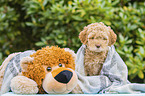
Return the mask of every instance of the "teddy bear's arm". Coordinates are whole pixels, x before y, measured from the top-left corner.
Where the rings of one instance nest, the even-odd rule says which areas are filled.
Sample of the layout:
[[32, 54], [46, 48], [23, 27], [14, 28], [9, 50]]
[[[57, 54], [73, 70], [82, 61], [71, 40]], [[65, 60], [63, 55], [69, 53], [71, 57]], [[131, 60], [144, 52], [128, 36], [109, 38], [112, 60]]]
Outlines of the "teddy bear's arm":
[[[21, 72], [20, 74], [12, 79], [11, 82], [10, 86], [12, 91], [17, 94], [33, 94], [38, 93], [38, 90], [37, 83], [33, 80], [24, 76], [22, 76]], [[28, 56], [28, 57], [21, 58], [23, 59], [20, 61], [20, 65], [22, 70], [22, 72], [27, 72], [27, 70], [28, 64], [32, 63], [32, 62], [34, 59]]]
[[12, 91], [17, 94], [34, 94], [38, 93], [38, 90], [37, 83], [33, 80], [24, 76], [18, 76], [14, 77], [11, 81], [11, 82], [10, 86]]

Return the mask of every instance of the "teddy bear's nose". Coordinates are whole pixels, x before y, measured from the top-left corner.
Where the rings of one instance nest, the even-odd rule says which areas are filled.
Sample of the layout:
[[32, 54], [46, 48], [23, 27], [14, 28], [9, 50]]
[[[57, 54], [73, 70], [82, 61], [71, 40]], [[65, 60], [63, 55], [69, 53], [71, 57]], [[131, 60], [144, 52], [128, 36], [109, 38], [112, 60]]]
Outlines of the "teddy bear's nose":
[[73, 74], [71, 71], [65, 70], [63, 71], [62, 71], [57, 75], [53, 78], [56, 78], [54, 79], [61, 83], [63, 83], [67, 84], [70, 80], [72, 78]]

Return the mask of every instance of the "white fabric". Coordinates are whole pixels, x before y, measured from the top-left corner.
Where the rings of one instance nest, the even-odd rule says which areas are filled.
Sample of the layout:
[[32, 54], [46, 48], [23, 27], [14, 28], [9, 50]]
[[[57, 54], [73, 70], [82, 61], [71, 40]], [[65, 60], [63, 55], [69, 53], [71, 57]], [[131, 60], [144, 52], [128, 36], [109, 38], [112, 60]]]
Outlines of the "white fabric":
[[2, 95], [3, 96], [145, 96], [145, 93], [139, 94], [37, 94], [33, 95], [35, 94], [30, 95], [26, 95], [22, 94], [24, 95], [19, 94], [15, 94], [11, 92], [9, 92]]
[[[97, 76], [85, 76], [84, 69], [84, 61], [85, 45], [82, 45], [78, 51], [77, 53], [76, 68], [76, 72], [78, 76], [79, 81], [78, 82], [83, 92], [87, 94], [82, 94], [84, 95], [88, 95], [88, 93], [93, 95], [99, 93], [104, 93], [109, 94], [107, 96], [111, 93], [115, 93], [113, 94], [120, 93], [122, 94], [127, 93], [145, 93], [145, 84], [130, 83], [127, 79], [128, 72], [127, 67], [123, 61], [115, 50], [114, 46], [109, 47], [109, 49], [107, 57], [103, 65], [103, 67], [101, 71], [101, 74]], [[21, 58], [22, 58], [29, 55], [34, 53], [36, 51], [30, 50], [32, 51], [26, 51], [22, 53], [17, 55], [10, 60], [5, 71], [4, 79], [1, 92], [0, 93], [6, 93], [6, 94], [1, 95], [4, 96], [20, 96], [22, 95], [17, 95], [10, 92], [10, 94], [8, 91], [10, 90], [10, 83], [11, 79], [15, 76], [20, 72], [21, 72], [21, 69], [19, 65]], [[140, 96], [144, 94], [139, 95], [141, 94], [134, 95], [136, 94], [131, 94], [131, 96]], [[39, 94], [35, 96], [43, 96]], [[68, 94], [69, 95], [73, 95], [75, 94]], [[75, 95], [79, 95], [80, 96], [80, 94], [76, 94]], [[49, 95], [47, 94], [42, 94], [45, 95]], [[30, 96], [34, 96], [36, 95], [32, 95]], [[143, 95], [145, 96], [145, 94]], [[25, 96], [24, 94], [23, 96]], [[110, 96], [112, 96], [111, 94]], [[123, 94], [122, 96], [124, 96]]]
[[5, 70], [4, 76], [1, 89], [0, 94], [0, 95], [5, 93], [9, 91], [10, 91], [10, 82], [12, 78], [16, 76], [21, 72], [20, 61], [22, 58], [30, 55], [34, 53], [36, 51], [32, 50], [27, 50], [29, 51], [25, 51], [18, 54], [11, 59], [7, 65], [6, 69]]
[[81, 88], [84, 93], [89, 93], [93, 94], [100, 93], [140, 93], [145, 92], [145, 84], [142, 84], [130, 83], [127, 78], [128, 74], [127, 66], [126, 66], [124, 62], [119, 55], [115, 50], [114, 46], [109, 47], [109, 51], [108, 52], [107, 57], [103, 65], [101, 72], [101, 74], [97, 76], [85, 76], [84, 67], [84, 57], [86, 46], [84, 45], [82, 45], [78, 51], [77, 53], [76, 66], [76, 70], [78, 77], [79, 80], [78, 83], [79, 84]]

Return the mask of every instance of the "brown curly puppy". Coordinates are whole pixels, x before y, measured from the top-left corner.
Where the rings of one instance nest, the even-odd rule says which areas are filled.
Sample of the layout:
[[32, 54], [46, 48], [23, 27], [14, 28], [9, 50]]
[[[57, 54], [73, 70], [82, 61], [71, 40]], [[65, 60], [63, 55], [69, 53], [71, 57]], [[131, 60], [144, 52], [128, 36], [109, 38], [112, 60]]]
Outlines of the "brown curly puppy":
[[84, 45], [86, 45], [85, 55], [84, 60], [85, 70], [85, 74], [88, 76], [99, 75], [103, 64], [106, 58], [108, 51], [108, 46], [109, 46], [113, 45], [116, 41], [117, 37], [116, 35], [111, 28], [106, 26], [101, 22], [99, 23], [93, 23], [89, 25], [86, 27], [84, 27], [83, 31], [80, 32], [79, 37], [81, 41]]

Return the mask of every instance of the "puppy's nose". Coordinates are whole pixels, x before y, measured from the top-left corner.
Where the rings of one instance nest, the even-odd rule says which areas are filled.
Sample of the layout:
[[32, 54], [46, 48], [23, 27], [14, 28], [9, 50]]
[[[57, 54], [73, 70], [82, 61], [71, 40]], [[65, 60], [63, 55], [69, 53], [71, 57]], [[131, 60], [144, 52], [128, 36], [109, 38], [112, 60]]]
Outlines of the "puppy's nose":
[[57, 75], [53, 78], [56, 78], [54, 79], [61, 83], [63, 83], [67, 84], [71, 79], [73, 75], [73, 73], [71, 71], [65, 70], [63, 71], [62, 71]]
[[100, 44], [97, 44], [96, 47], [99, 48], [100, 48]]

